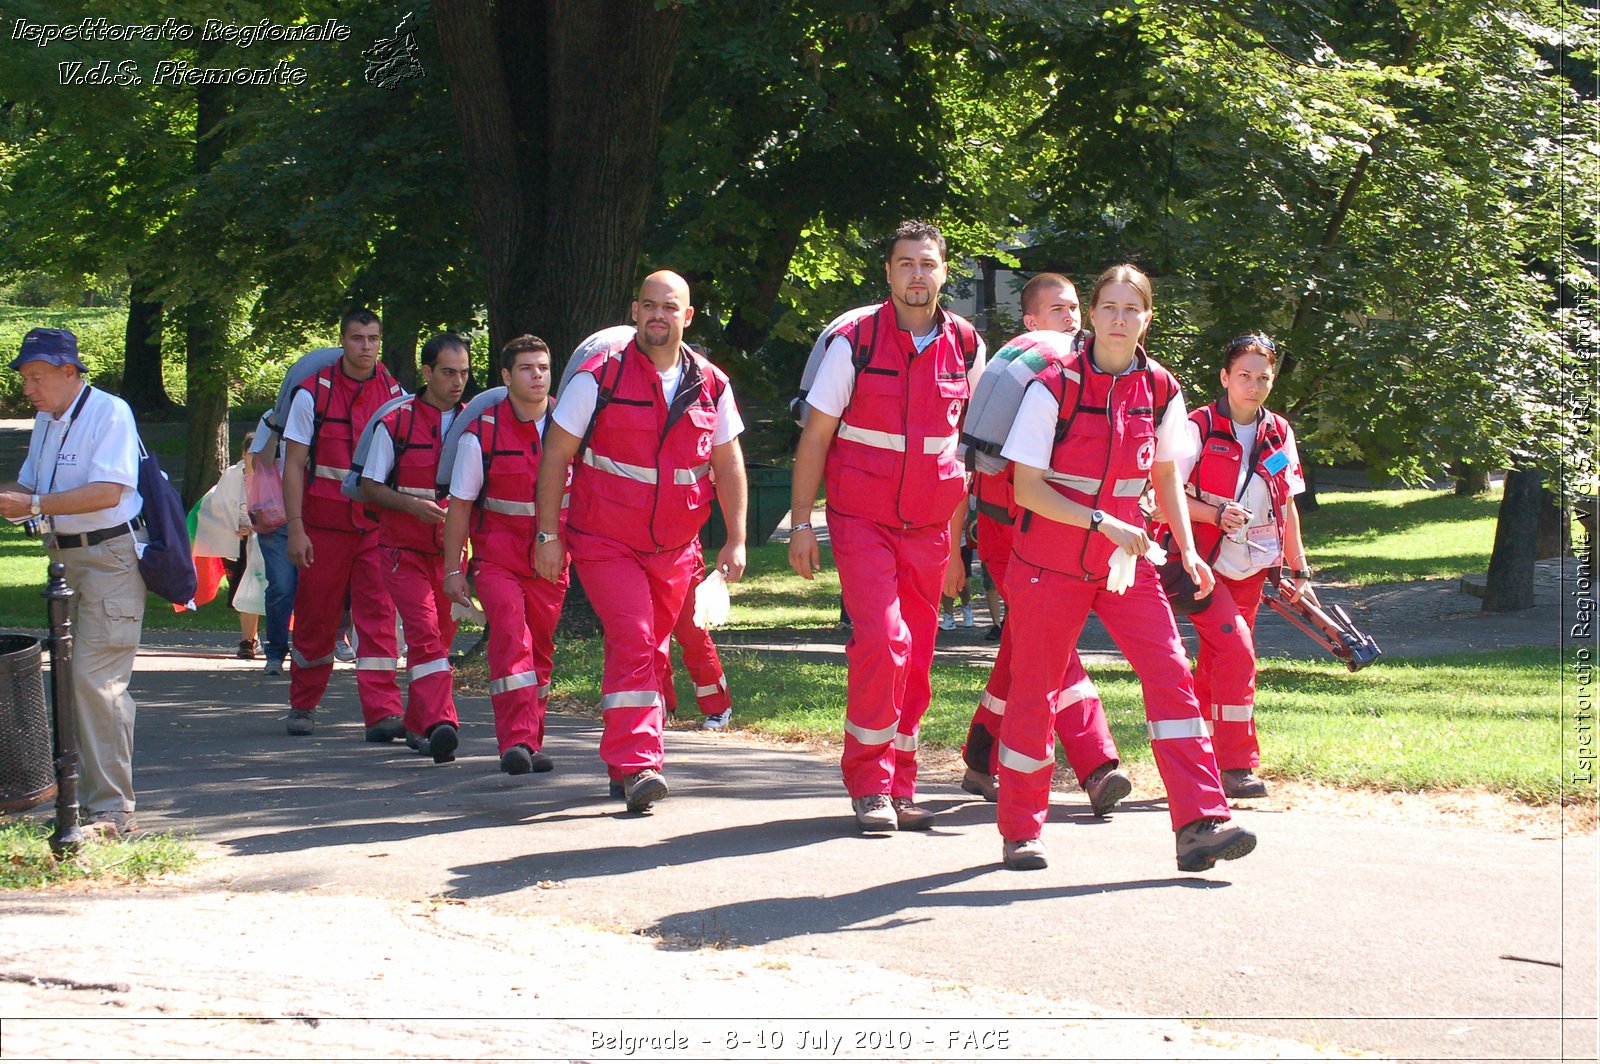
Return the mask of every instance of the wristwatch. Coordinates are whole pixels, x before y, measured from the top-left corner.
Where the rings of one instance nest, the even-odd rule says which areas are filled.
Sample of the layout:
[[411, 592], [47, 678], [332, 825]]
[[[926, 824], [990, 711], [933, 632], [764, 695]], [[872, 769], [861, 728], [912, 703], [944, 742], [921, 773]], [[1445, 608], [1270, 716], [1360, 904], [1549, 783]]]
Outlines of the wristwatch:
[[1099, 527], [1107, 515], [1101, 510], [1097, 509], [1092, 512], [1087, 530], [1092, 533], [1098, 531]]
[[536, 545], [542, 545], [553, 542], [558, 541], [560, 537], [559, 532], [552, 533], [550, 532], [538, 531], [534, 537]]
[[30, 515], [36, 518], [42, 516], [42, 504], [40, 495], [33, 493], [30, 497]]

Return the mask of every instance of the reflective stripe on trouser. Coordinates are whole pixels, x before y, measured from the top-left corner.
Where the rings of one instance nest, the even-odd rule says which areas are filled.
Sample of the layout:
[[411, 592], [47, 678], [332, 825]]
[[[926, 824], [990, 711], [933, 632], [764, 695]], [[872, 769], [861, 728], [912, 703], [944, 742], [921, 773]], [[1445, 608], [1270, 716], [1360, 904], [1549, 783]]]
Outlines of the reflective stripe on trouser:
[[[376, 528], [362, 532], [305, 527], [313, 549], [313, 564], [299, 573], [295, 601], [292, 649], [297, 663], [291, 674], [290, 706], [299, 709], [315, 709], [323, 700], [333, 669], [333, 653], [338, 627], [348, 593], [358, 656], [389, 659], [398, 657], [394, 607], [383, 578], [384, 559]], [[402, 699], [394, 668], [357, 670], [357, 682], [363, 719], [368, 725], [403, 712]]]
[[123, 536], [97, 544], [50, 552], [51, 560], [64, 563], [64, 578], [74, 593], [68, 603], [73, 636], [72, 689], [80, 759], [78, 807], [88, 813], [135, 811], [132, 762], [136, 704], [129, 691], [148, 595], [138, 571], [134, 536]]
[[[1106, 719], [1103, 705], [1093, 684], [1084, 669], [1074, 645], [1063, 680], [1063, 688], [1055, 697], [1054, 729], [1061, 747], [1079, 782], [1108, 761], [1120, 759]], [[998, 738], [1010, 688], [1010, 665], [1012, 657], [1012, 624], [1002, 630], [1000, 645], [984, 693], [974, 714], [964, 752], [966, 763], [977, 772], [998, 774]], [[1025, 623], [1023, 614], [1016, 614], [1018, 624]]]
[[[1109, 594], [1103, 585], [1031, 566], [1014, 557], [1009, 574], [1010, 607], [1034, 623], [1015, 625], [1009, 696], [1001, 725], [1000, 744], [1021, 757], [1043, 762], [1051, 747], [1051, 705], [1065, 687], [1070, 647], [1074, 647], [1092, 607], [1140, 679], [1149, 722], [1183, 734], [1152, 741], [1156, 764], [1166, 787], [1173, 829], [1199, 818], [1230, 816], [1210, 746], [1193, 694], [1187, 659], [1153, 565], [1140, 560], [1133, 585], [1121, 596]], [[1049, 765], [1028, 773], [1001, 763], [997, 822], [1002, 838], [1015, 839], [1039, 837], [1047, 814], [1051, 771]]]
[[902, 530], [828, 510], [828, 526], [846, 611], [852, 620], [852, 634], [846, 648], [848, 667], [846, 723], [841, 766], [846, 788], [852, 797], [884, 793], [907, 798], [914, 797], [918, 754], [894, 741], [913, 741], [931, 698], [929, 675], [937, 632], [938, 602], [949, 554], [948, 525]]
[[[691, 580], [672, 632], [681, 649], [684, 665], [694, 686], [697, 706], [701, 713], [708, 716], [719, 714], [731, 707], [731, 698], [717, 649], [708, 630], [694, 626], [695, 591], [701, 566], [701, 557], [697, 555], [691, 559]], [[676, 712], [677, 701], [669, 647], [660, 684], [667, 711]]]
[[604, 630], [604, 668], [602, 682], [603, 729], [599, 753], [613, 780], [646, 768], [660, 770], [663, 761], [661, 697], [658, 684], [672, 628], [687, 592], [692, 557], [699, 558], [700, 544], [694, 540], [677, 550], [643, 554], [607, 537], [573, 531], [569, 536], [572, 561]]
[[542, 750], [554, 645], [554, 631], [568, 586], [569, 570], [564, 566], [558, 583], [506, 569], [487, 556], [475, 561], [475, 589], [487, 617], [490, 694], [498, 750], [502, 753], [521, 743], [534, 751]]
[[1219, 769], [1252, 769], [1260, 766], [1259, 744], [1253, 714], [1245, 714], [1255, 702], [1256, 663], [1253, 642], [1253, 629], [1266, 575], [1266, 570], [1240, 581], [1216, 574], [1216, 588], [1206, 609], [1189, 616], [1200, 638], [1194, 674], [1195, 694], [1204, 714], [1212, 723], [1212, 742]]
[[[391, 548], [382, 549], [384, 579], [404, 626], [408, 669], [404, 719], [406, 730], [424, 735], [438, 722], [458, 723], [449, 659], [450, 647], [458, 627], [451, 614], [451, 603], [442, 590], [444, 567], [442, 555]], [[366, 647], [358, 647], [357, 667], [359, 678]]]

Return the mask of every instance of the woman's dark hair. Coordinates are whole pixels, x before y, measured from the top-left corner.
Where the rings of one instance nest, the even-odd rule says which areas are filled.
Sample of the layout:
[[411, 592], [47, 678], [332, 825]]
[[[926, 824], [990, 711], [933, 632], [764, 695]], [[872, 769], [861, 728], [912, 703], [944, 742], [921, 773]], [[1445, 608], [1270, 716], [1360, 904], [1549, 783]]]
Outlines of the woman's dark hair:
[[1277, 355], [1275, 342], [1263, 333], [1251, 333], [1236, 338], [1228, 343], [1225, 349], [1222, 368], [1226, 371], [1240, 358], [1250, 354], [1259, 354], [1266, 358], [1271, 368], [1276, 369]]

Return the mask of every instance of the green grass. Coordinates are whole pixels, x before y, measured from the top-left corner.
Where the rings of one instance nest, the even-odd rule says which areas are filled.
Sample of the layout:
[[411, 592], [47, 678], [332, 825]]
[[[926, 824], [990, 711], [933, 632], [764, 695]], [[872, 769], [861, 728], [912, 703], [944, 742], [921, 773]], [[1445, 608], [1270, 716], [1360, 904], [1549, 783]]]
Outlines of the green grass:
[[1322, 578], [1364, 586], [1372, 584], [1421, 579], [1452, 578], [1487, 571], [1501, 494], [1498, 489], [1484, 495], [1458, 498], [1451, 491], [1389, 490], [1320, 493], [1318, 510], [1302, 515], [1308, 556]]
[[[1555, 648], [1522, 649], [1383, 661], [1354, 675], [1332, 662], [1266, 659], [1259, 670], [1257, 712], [1265, 770], [1273, 777], [1309, 780], [1333, 785], [1403, 791], [1483, 787], [1541, 805], [1585, 792], [1568, 771], [1562, 785], [1562, 723], [1574, 714], [1577, 685], [1568, 678], [1564, 706], [1560, 651]], [[838, 740], [842, 728], [847, 678], [842, 659], [792, 658], [727, 646], [720, 653], [735, 701], [737, 726], [771, 737], [792, 740]], [[921, 741], [926, 749], [959, 749], [988, 674], [985, 667], [936, 664], [932, 672], [933, 702], [922, 724]], [[1093, 667], [1113, 735], [1126, 761], [1150, 763], [1141, 689], [1129, 666], [1118, 664]], [[602, 651], [598, 638], [558, 643], [555, 684], [559, 693], [591, 707], [600, 699]], [[680, 707], [694, 706], [687, 674], [676, 669]]]
[[58, 861], [49, 848], [50, 826], [36, 821], [18, 820], [0, 824], [0, 889], [37, 889], [58, 884], [84, 881], [139, 882], [188, 868], [198, 856], [191, 840], [158, 833], [139, 834], [130, 839], [110, 841], [87, 839], [77, 853]]

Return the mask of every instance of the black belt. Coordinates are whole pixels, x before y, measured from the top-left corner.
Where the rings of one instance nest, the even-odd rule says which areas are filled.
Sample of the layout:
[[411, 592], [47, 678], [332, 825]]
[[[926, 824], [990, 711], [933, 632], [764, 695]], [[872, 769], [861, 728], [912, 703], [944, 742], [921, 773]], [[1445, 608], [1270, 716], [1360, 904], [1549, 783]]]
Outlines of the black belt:
[[72, 549], [95, 545], [140, 530], [144, 525], [141, 517], [137, 516], [131, 520], [115, 526], [77, 534], [58, 534], [54, 537], [56, 548], [61, 549]]
[[977, 506], [978, 512], [1003, 525], [1014, 525], [1014, 519], [1010, 511], [999, 504], [982, 499], [977, 499]]

